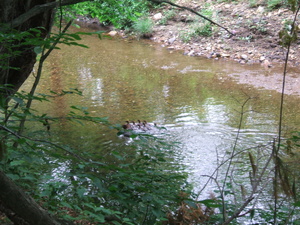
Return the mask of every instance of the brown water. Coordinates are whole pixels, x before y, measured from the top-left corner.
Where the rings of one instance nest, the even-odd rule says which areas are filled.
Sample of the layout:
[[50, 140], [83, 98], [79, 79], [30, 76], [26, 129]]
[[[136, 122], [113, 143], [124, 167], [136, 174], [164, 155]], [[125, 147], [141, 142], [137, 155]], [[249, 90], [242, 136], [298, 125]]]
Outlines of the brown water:
[[[270, 79], [270, 72], [258, 66], [239, 65], [234, 63], [184, 56], [179, 53], [172, 53], [156, 45], [151, 46], [147, 43], [105, 38], [101, 40], [94, 36], [85, 36], [82, 42], [91, 48], [86, 49], [72, 46], [60, 46], [61, 50], [54, 52], [50, 57], [45, 67], [45, 71], [38, 92], [49, 94], [48, 90], [59, 91], [63, 89], [76, 88], [83, 91], [83, 96], [71, 95], [56, 98], [50, 103], [35, 103], [35, 108], [51, 116], [65, 117], [71, 105], [77, 105], [88, 107], [90, 115], [108, 117], [110, 122], [122, 124], [127, 120], [135, 120], [139, 119], [155, 122], [167, 128], [168, 140], [182, 142], [178, 151], [184, 155], [184, 161], [190, 174], [190, 180], [195, 183], [196, 189], [200, 189], [203, 182], [207, 178], [200, 176], [210, 174], [216, 167], [217, 159], [232, 149], [239, 125], [241, 108], [244, 102], [251, 97], [244, 109], [247, 113], [243, 117], [241, 134], [238, 144], [239, 149], [252, 147], [269, 142], [276, 136], [278, 123], [280, 93], [274, 88], [264, 89], [265, 85], [261, 83], [263, 78]], [[83, 126], [79, 124], [63, 122], [58, 126], [53, 126], [52, 130], [58, 132], [60, 140], [81, 148], [100, 152], [104, 155], [113, 149], [121, 151], [128, 142], [116, 136], [116, 130], [112, 130], [104, 126], [92, 124]], [[300, 128], [299, 98], [296, 94], [285, 97], [284, 134]], [[251, 78], [251, 84], [247, 84], [239, 77], [258, 77], [257, 82]], [[275, 75], [279, 77], [279, 71], [274, 71]]]

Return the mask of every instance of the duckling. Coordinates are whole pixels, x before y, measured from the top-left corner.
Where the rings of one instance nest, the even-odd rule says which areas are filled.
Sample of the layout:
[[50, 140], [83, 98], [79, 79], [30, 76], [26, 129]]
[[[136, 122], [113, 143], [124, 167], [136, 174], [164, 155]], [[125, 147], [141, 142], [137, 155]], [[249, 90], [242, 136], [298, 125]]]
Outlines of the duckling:
[[131, 121], [131, 126], [133, 130], [137, 130], [138, 128], [138, 124], [135, 123], [135, 121]]
[[147, 128], [142, 124], [143, 125], [138, 124], [138, 129], [142, 131], [147, 131]]
[[146, 130], [150, 130], [151, 128], [147, 123], [145, 120], [143, 123], [143, 128]]
[[132, 129], [132, 127], [129, 121], [124, 121], [126, 122], [125, 126], [128, 127], [125, 129]]
[[142, 131], [146, 131], [158, 129], [157, 124], [155, 123], [149, 123], [145, 120], [142, 121], [138, 119], [136, 123], [133, 119], [132, 121], [127, 120], [125, 124], [121, 127], [125, 130], [138, 131], [138, 130]]
[[140, 120], [138, 120], [138, 126], [139, 124], [141, 128], [142, 127], [144, 126], [144, 122], [143, 122]]

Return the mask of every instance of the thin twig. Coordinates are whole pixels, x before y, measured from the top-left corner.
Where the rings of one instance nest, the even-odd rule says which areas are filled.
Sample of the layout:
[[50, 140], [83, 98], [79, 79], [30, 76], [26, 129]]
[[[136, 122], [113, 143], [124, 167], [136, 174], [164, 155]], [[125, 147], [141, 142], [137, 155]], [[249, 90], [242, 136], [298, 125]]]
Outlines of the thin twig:
[[[287, 70], [289, 55], [291, 44], [291, 39], [288, 44], [287, 49], [285, 60], [283, 75], [282, 88], [281, 94], [280, 109], [279, 121], [278, 130], [278, 143], [277, 148], [275, 152], [275, 157], [277, 157], [280, 149], [281, 141], [282, 130], [283, 112], [283, 107], [285, 90], [286, 80]], [[295, 27], [295, 25], [300, 8], [300, 3], [297, 10], [298, 11], [296, 11], [292, 25], [291, 37], [292, 36], [293, 36], [296, 30]], [[278, 223], [277, 222], [277, 199], [275, 195], [274, 206], [274, 214], [273, 218], [274, 220], [274, 224]], [[276, 193], [277, 186], [276, 181], [277, 183], [277, 165], [275, 165], [275, 190]]]
[[[255, 148], [267, 147], [269, 145], [258, 145], [260, 146], [252, 147], [248, 148], [240, 151], [234, 154], [233, 157], [234, 157], [246, 151], [248, 151]], [[229, 158], [223, 161], [223, 162], [219, 164], [212, 174], [209, 176], [213, 177], [223, 165], [224, 165], [231, 159]], [[202, 192], [207, 186], [210, 181], [210, 179], [208, 179], [208, 180], [204, 185], [200, 191], [198, 193], [196, 199], [197, 200], [199, 199], [200, 195]]]
[[256, 181], [254, 185], [252, 187], [252, 191], [248, 198], [238, 210], [236, 210], [234, 214], [221, 225], [225, 225], [230, 224], [230, 222], [234, 220], [235, 218], [239, 217], [240, 214], [247, 206], [255, 197], [253, 196], [257, 193], [257, 189], [259, 185], [262, 181], [262, 177], [263, 177], [273, 157], [273, 154], [271, 154], [261, 173], [259, 177]]
[[249, 100], [252, 98], [250, 97], [248, 97], [244, 102], [242, 105], [240, 115], [240, 119], [237, 133], [234, 144], [229, 160], [229, 164], [226, 171], [225, 176], [221, 193], [222, 203], [222, 208], [223, 220], [225, 223], [226, 219], [226, 215], [225, 200], [224, 191], [225, 193], [225, 188], [227, 177], [229, 173], [232, 163], [234, 157], [233, 156], [235, 153], [237, 145], [239, 139], [240, 131], [241, 133], [242, 124], [244, 116], [244, 108]]
[[206, 20], [215, 25], [225, 30], [230, 34], [230, 35], [229, 39], [230, 38], [236, 34], [233, 33], [223, 26], [217, 23], [205, 16], [192, 9], [188, 7], [178, 5], [172, 2], [165, 0], [149, 0], [156, 3], [166, 3], [170, 5], [175, 6], [175, 7], [183, 9], [191, 12]]

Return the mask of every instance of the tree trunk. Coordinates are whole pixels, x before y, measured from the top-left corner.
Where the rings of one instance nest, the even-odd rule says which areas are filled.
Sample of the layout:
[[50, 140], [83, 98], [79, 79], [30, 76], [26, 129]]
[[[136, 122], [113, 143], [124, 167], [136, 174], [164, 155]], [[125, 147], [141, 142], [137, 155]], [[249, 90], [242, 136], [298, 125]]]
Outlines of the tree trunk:
[[[50, 225], [58, 225], [60, 223], [54, 219], [31, 198], [24, 193], [18, 186], [1, 171], [0, 172], [0, 210], [5, 213], [15, 224]], [[11, 88], [4, 89], [0, 87], [0, 106], [5, 107], [9, 100], [9, 98], [24, 82], [30, 74], [36, 61], [36, 55], [32, 46], [27, 46], [17, 47], [11, 43], [7, 44], [2, 40], [0, 44], [0, 86], [5, 85], [10, 85]], [[27, 12], [34, 6], [51, 2], [55, 2], [55, 0], [0, 0], [0, 32], [9, 34], [12, 30], [10, 25], [14, 19]], [[41, 35], [42, 38], [46, 37], [50, 31], [52, 22], [52, 14], [53, 8], [52, 8], [30, 18], [22, 23], [21, 25], [14, 27], [15, 30], [22, 31], [26, 31], [31, 28], [43, 27]], [[9, 53], [9, 50], [18, 51], [19, 55], [10, 57], [5, 53]], [[25, 40], [17, 40], [21, 42]]]
[[[21, 53], [17, 56], [5, 58], [1, 57], [2, 64], [0, 68], [0, 85], [12, 85], [12, 89], [8, 90], [2, 91], [2, 97], [7, 97], [19, 89], [20, 87], [28, 77], [30, 74], [36, 61], [36, 55], [34, 51], [32, 46], [23, 46], [22, 48], [12, 49]], [[0, 32], [11, 32], [11, 27], [9, 27], [13, 20], [33, 8], [34, 6], [51, 2], [55, 2], [55, 0], [0, 0], [0, 21], [1, 27]], [[36, 15], [25, 21], [20, 25], [13, 28], [19, 31], [26, 31], [31, 28], [43, 27], [41, 37], [45, 37], [50, 31], [52, 23], [52, 8]], [[4, 56], [3, 55], [8, 52], [7, 46], [5, 46], [5, 43], [0, 43], [0, 55]], [[20, 69], [10, 69], [14, 67]], [[8, 47], [12, 48], [15, 46], [10, 46]], [[20, 40], [21, 42], [25, 40]]]
[[9, 215], [12, 216], [16, 216], [21, 218], [29, 224], [34, 225], [59, 225], [60, 223], [50, 216], [50, 214], [39, 206], [31, 197], [27, 195], [10, 179], [0, 170], [0, 199], [3, 206], [7, 209], [12, 211], [15, 215]]

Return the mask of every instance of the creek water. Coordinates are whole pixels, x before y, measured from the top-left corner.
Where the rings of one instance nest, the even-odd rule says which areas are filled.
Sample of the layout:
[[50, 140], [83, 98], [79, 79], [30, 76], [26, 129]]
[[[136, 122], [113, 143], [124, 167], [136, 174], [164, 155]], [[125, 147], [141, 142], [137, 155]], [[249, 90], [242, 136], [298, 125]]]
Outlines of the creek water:
[[[178, 152], [183, 156], [183, 161], [189, 174], [189, 181], [193, 183], [196, 191], [200, 190], [208, 178], [201, 175], [210, 175], [216, 168], [219, 160], [232, 150], [238, 131], [242, 111], [243, 113], [239, 138], [236, 146], [241, 150], [268, 143], [277, 135], [280, 103], [280, 93], [270, 84], [266, 90], [260, 81], [271, 79], [274, 74], [280, 74], [280, 69], [266, 69], [259, 66], [241, 65], [231, 62], [184, 56], [178, 52], [171, 52], [159, 46], [148, 43], [118, 39], [104, 38], [100, 40], [97, 36], [84, 36], [81, 42], [90, 48], [82, 48], [74, 46], [60, 46], [61, 50], [54, 51], [46, 62], [42, 79], [37, 92], [49, 94], [49, 90], [57, 92], [71, 88], [75, 88], [83, 92], [83, 96], [69, 95], [53, 98], [52, 102], [40, 103], [36, 102], [33, 106], [41, 112], [56, 117], [66, 117], [71, 105], [87, 107], [92, 116], [108, 117], [111, 124], [124, 124], [126, 120], [144, 120], [155, 123], [166, 128], [168, 140], [179, 142]], [[51, 129], [57, 132], [60, 141], [88, 150], [99, 152], [102, 156], [113, 150], [122, 151], [128, 142], [116, 135], [117, 131], [101, 125], [92, 124], [83, 126], [75, 123], [62, 122]], [[299, 95], [285, 95], [283, 130], [285, 134], [300, 128]], [[249, 85], [241, 79], [241, 75], [251, 81]], [[208, 191], [202, 195], [207, 198]], [[28, 80], [28, 87], [32, 81]]]

